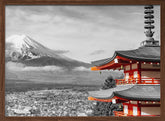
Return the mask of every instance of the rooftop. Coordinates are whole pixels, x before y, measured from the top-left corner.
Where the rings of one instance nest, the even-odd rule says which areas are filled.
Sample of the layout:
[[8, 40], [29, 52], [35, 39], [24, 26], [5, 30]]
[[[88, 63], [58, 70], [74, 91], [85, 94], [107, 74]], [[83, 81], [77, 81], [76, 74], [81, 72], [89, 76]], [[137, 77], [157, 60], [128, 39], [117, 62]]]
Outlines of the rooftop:
[[139, 47], [138, 49], [131, 50], [119, 51], [115, 51], [114, 55], [113, 56], [113, 57], [100, 60], [96, 61], [93, 61], [92, 64], [94, 66], [101, 66], [106, 64], [110, 62], [115, 59], [116, 56], [124, 57], [124, 58], [138, 61], [153, 62], [160, 62], [160, 46], [141, 46], [143, 47]]
[[89, 93], [90, 96], [94, 98], [101, 99], [109, 99], [115, 97], [115, 96], [118, 97], [130, 100], [147, 101], [160, 101], [160, 85], [118, 85], [117, 87], [108, 89], [106, 90], [94, 91]]

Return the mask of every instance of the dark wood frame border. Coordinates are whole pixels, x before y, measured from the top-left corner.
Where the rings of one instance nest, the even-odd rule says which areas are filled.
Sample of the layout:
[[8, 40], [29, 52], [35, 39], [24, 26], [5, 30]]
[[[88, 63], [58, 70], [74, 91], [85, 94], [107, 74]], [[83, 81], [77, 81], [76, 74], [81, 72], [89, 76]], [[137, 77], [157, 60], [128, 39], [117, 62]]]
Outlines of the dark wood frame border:
[[[0, 121], [122, 121], [120, 120], [129, 121], [164, 121], [165, 119], [165, 35], [165, 0], [0, 0]], [[66, 5], [145, 5], [147, 4], [160, 5], [161, 11], [161, 113], [160, 117], [5, 117], [5, 90], [4, 92], [5, 86], [5, 6], [8, 5], [53, 5], [51, 4]]]

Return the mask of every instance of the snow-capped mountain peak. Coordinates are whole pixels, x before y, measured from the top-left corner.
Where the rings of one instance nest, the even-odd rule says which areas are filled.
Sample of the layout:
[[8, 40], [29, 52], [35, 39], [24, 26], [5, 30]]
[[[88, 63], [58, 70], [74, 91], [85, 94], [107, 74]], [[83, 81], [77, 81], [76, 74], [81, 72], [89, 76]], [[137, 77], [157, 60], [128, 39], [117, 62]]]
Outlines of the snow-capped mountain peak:
[[17, 49], [17, 51], [21, 52], [22, 45], [26, 44], [25, 43], [25, 41], [24, 40], [28, 37], [25, 35], [13, 35], [9, 37], [6, 39], [6, 42], [12, 44], [11, 46], [15, 49]]
[[6, 39], [6, 43], [5, 52], [6, 61], [15, 61], [20, 62], [28, 66], [39, 66], [54, 65], [68, 68], [69, 69], [76, 67], [89, 67], [90, 65], [90, 64], [75, 60], [67, 57], [57, 52], [59, 51], [55, 50], [52, 50], [44, 46], [30, 37], [25, 35], [14, 35]]
[[33, 39], [26, 35], [14, 35], [12, 36], [8, 38], [7, 37], [6, 43], [10, 44], [10, 48], [9, 51], [7, 50], [11, 57], [12, 57], [16, 60], [18, 60], [18, 58], [22, 58], [26, 56], [26, 57], [31, 58], [37, 58], [42, 56], [46, 56], [60, 58], [66, 58], [62, 55], [59, 55], [55, 53], [56, 52], [44, 46]]
[[22, 47], [23, 46], [31, 47], [36, 48], [42, 47], [45, 48], [45, 47], [36, 41], [29, 37], [30, 36], [25, 35], [21, 34], [23, 35], [15, 35], [11, 36], [8, 38], [7, 38], [6, 42], [9, 43], [11, 43], [14, 47], [15, 48], [19, 51], [21, 52], [21, 50], [20, 50]]

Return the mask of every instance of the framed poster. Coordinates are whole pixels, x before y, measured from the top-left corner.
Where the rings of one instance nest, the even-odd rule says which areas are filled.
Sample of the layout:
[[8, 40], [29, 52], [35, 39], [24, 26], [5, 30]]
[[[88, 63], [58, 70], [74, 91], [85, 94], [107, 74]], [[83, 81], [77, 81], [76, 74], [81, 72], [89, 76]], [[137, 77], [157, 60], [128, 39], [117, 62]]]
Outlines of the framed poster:
[[2, 28], [1, 35], [1, 67], [1, 80], [0, 109], [1, 119], [5, 121], [10, 120], [71, 120], [149, 120], [164, 120], [164, 74], [164, 38], [163, 34], [164, 30], [163, 22], [165, 18], [163, 14], [164, 6], [164, 2], [152, 0], [136, 1], [117, 1], [109, 0], [100, 2], [96, 0], [78, 1], [60, 1], [56, 0], [50, 1], [37, 1], [33, 0], [23, 1], [15, 1], [7, 0], [1, 2], [1, 23]]

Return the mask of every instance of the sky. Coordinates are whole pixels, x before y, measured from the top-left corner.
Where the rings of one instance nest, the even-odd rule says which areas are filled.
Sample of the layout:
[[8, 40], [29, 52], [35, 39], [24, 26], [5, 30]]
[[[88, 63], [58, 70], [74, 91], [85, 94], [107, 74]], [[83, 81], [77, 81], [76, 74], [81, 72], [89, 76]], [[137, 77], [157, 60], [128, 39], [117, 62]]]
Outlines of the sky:
[[[141, 42], [146, 39], [144, 32], [144, 6], [119, 6], [109, 5], [99, 6], [93, 5], [80, 6], [62, 5], [36, 6], [28, 5], [30, 6], [25, 6], [7, 5], [6, 8], [6, 30], [5, 34], [7, 38], [13, 35], [19, 35], [24, 34], [29, 36], [40, 43], [49, 48], [55, 50], [60, 50], [64, 52], [62, 54], [70, 58], [89, 63], [93, 61], [102, 59], [112, 57], [115, 50], [126, 50], [135, 49], [139, 47]], [[160, 40], [160, 6], [155, 5], [154, 8], [155, 24], [154, 22], [155, 28], [153, 31], [155, 31], [154, 37], [156, 40]]]

